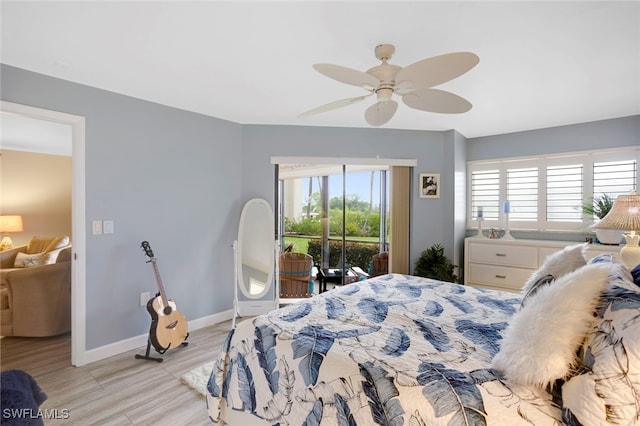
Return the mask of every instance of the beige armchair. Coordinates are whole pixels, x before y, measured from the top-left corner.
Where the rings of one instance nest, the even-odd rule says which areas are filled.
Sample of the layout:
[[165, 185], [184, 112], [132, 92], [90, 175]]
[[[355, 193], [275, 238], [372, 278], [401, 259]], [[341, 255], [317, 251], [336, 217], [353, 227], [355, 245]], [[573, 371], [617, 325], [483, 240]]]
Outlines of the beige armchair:
[[68, 243], [65, 247], [57, 248], [51, 252], [44, 253], [49, 257], [46, 262], [53, 262], [31, 267], [14, 267], [18, 253], [28, 253], [27, 245], [8, 250], [0, 253], [1, 282], [0, 289], [0, 335], [7, 336], [40, 337], [51, 336], [69, 332], [71, 328], [71, 247]]

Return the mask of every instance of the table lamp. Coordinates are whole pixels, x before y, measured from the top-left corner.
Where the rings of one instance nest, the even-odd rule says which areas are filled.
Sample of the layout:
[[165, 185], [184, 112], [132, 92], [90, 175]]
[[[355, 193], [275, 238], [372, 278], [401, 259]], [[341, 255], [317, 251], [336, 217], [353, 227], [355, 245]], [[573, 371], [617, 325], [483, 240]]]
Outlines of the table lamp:
[[23, 230], [22, 217], [19, 215], [0, 215], [0, 233], [4, 234], [2, 239], [0, 243], [0, 251], [8, 250], [13, 248], [13, 243], [8, 233], [15, 232], [22, 232]]
[[630, 231], [624, 234], [626, 244], [621, 250], [622, 261], [629, 270], [640, 264], [640, 236], [636, 233], [640, 228], [640, 195], [636, 195], [635, 191], [631, 191], [630, 195], [621, 195], [617, 197], [609, 213], [597, 224], [593, 227], [600, 229], [610, 229]]

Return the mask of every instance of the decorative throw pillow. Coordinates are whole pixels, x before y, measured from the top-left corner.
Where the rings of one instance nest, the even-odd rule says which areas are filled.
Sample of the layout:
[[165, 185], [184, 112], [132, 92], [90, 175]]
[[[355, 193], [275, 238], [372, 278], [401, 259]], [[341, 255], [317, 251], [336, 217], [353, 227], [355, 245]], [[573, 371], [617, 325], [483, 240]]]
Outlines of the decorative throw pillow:
[[612, 253], [602, 253], [598, 255], [589, 260], [590, 265], [591, 264], [596, 263], [612, 263], [614, 262]]
[[589, 260], [589, 264], [607, 263], [614, 266], [616, 268], [615, 273], [612, 273], [610, 277], [611, 279], [616, 281], [616, 284], [628, 288], [634, 288], [634, 278], [629, 270], [623, 264], [616, 261], [614, 257], [613, 253], [603, 253], [596, 256]]
[[40, 265], [40, 260], [44, 253], [30, 254], [25, 253], [21, 252], [18, 252], [14, 263], [14, 267], [19, 268], [27, 268], [36, 266]]
[[63, 249], [69, 245], [69, 237], [65, 236], [55, 240], [50, 243], [47, 250], [43, 256], [41, 260], [41, 264], [52, 264], [57, 262], [58, 256]]
[[31, 254], [47, 252], [59, 248], [64, 247], [69, 244], [69, 236], [55, 237], [43, 237], [35, 236], [37, 237], [32, 237], [28, 244], [26, 252], [27, 253]]
[[69, 245], [69, 236], [63, 236], [61, 237], [32, 237], [28, 244], [26, 252], [31, 254], [38, 253], [43, 253], [43, 257], [41, 259], [40, 264], [50, 264], [55, 263], [58, 255], [61, 249]]
[[31, 238], [27, 246], [26, 253], [31, 254], [40, 253], [45, 252], [46, 247], [48, 246], [51, 241], [51, 237], [42, 237], [36, 236]]
[[69, 237], [67, 236], [61, 236], [63, 237], [58, 237], [52, 238], [50, 242], [47, 246], [44, 251], [47, 252], [62, 248], [68, 245], [69, 243]]
[[518, 384], [545, 387], [559, 379], [565, 378], [577, 361], [577, 350], [594, 321], [594, 312], [602, 293], [607, 287], [613, 266], [609, 264], [595, 264], [586, 266], [556, 279], [553, 285], [542, 286], [513, 317], [505, 332], [498, 352], [492, 362], [492, 367], [501, 372], [508, 381]]
[[540, 287], [548, 284], [554, 280], [587, 264], [583, 253], [586, 248], [586, 243], [582, 244], [568, 246], [561, 250], [548, 256], [538, 270], [534, 272], [524, 285], [521, 293], [523, 297], [522, 304], [537, 291]]
[[621, 282], [629, 279], [621, 276], [611, 282], [611, 288], [603, 295], [601, 307], [596, 311], [597, 317], [596, 322], [587, 337], [580, 353], [585, 372], [569, 379], [562, 387], [563, 415], [564, 419], [574, 419], [581, 424], [636, 424], [640, 418], [640, 407], [638, 403], [638, 391], [640, 387], [640, 290], [629, 282]]

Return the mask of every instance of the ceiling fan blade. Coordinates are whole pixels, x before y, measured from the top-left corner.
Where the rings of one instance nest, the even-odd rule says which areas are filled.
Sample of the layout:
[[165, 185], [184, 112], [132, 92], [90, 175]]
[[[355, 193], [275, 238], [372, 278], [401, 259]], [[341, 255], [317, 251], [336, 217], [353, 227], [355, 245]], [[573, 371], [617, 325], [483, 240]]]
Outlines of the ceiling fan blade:
[[388, 122], [394, 115], [398, 107], [398, 103], [392, 100], [377, 102], [373, 105], [368, 108], [365, 112], [365, 118], [368, 123], [373, 126], [380, 126]]
[[402, 98], [406, 105], [416, 109], [430, 112], [454, 114], [467, 112], [472, 108], [472, 104], [463, 98], [450, 92], [437, 89], [433, 89], [425, 88], [406, 94]]
[[371, 94], [339, 100], [317, 107], [298, 115], [298, 118], [302, 118], [326, 112], [336, 109], [359, 102], [372, 95], [373, 93]]
[[380, 85], [380, 81], [373, 76], [364, 72], [342, 66], [331, 64], [321, 63], [319, 64], [314, 64], [312, 67], [322, 74], [333, 79], [343, 83], [365, 88], [367, 90], [373, 91]]
[[396, 93], [403, 95], [411, 91], [423, 88], [433, 87], [451, 80], [465, 73], [474, 67], [479, 61], [478, 55], [468, 52], [455, 52], [425, 59], [409, 65], [398, 72], [395, 77], [396, 87]]

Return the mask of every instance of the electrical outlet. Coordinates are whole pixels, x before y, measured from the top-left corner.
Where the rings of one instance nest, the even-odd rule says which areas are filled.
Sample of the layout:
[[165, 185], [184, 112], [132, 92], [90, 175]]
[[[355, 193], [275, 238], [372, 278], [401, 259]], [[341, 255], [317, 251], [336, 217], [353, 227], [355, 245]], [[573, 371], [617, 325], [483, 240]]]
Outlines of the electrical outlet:
[[151, 297], [150, 294], [150, 292], [143, 292], [141, 293], [140, 294], [140, 302], [139, 300], [140, 306], [146, 306], [147, 303]]

